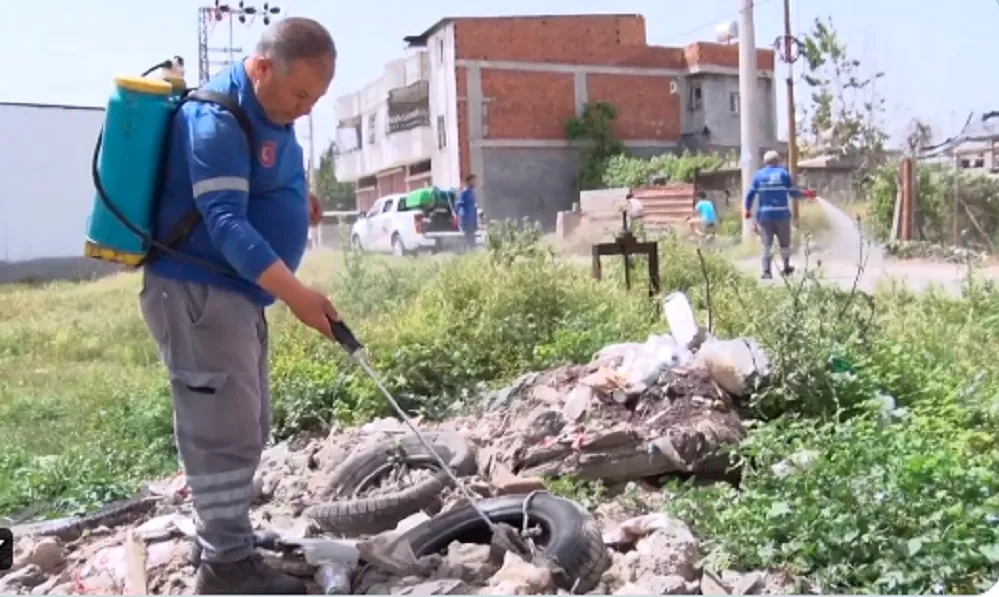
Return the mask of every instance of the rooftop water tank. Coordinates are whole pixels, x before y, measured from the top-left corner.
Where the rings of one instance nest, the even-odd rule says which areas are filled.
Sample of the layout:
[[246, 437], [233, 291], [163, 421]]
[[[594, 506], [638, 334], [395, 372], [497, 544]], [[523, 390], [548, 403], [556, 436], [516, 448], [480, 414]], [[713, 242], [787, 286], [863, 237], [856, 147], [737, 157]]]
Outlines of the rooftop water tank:
[[716, 39], [719, 43], [728, 44], [736, 42], [738, 37], [738, 26], [736, 20], [730, 20], [730, 21], [719, 23], [715, 28]]

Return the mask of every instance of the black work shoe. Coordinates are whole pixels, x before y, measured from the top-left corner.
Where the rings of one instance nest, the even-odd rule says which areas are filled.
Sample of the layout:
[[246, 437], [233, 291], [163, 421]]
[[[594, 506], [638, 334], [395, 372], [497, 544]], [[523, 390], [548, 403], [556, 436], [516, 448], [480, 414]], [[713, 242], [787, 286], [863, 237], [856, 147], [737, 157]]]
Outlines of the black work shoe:
[[299, 579], [283, 573], [266, 566], [257, 554], [243, 560], [229, 563], [215, 563], [203, 562], [198, 569], [194, 589], [194, 595], [223, 594], [262, 594], [285, 595], [303, 595], [308, 592], [305, 583]]
[[784, 268], [782, 272], [782, 275], [786, 277], [786, 276], [790, 276], [796, 271], [794, 267], [789, 264], [784, 267]]
[[761, 279], [764, 280], [768, 280], [772, 279], [772, 273], [769, 271], [763, 271], [761, 275]]

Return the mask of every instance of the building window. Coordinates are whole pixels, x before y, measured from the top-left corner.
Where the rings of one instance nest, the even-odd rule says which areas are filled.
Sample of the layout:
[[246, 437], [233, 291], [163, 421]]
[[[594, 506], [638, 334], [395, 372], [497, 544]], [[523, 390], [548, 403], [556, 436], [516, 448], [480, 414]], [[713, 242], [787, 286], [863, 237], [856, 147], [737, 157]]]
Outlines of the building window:
[[702, 90], [700, 85], [692, 85], [689, 89], [689, 99], [688, 103], [690, 111], [697, 110], [702, 108], [703, 104]]
[[371, 114], [368, 119], [367, 136], [367, 141], [369, 145], [375, 144], [376, 139], [375, 126], [376, 114]]
[[967, 169], [971, 167], [971, 161], [968, 159], [961, 159], [960, 162], [960, 167], [963, 169]]
[[437, 129], [438, 149], [443, 149], [446, 147], [447, 143], [446, 144], [447, 139], [445, 127], [445, 118], [442, 114], [437, 117]]
[[741, 98], [739, 92], [731, 92], [729, 95], [729, 108], [731, 113], [735, 114], [739, 114], [740, 110]]
[[444, 41], [443, 37], [439, 37], [437, 41], [437, 49], [439, 58], [439, 62], [443, 64], [444, 62]]
[[984, 168], [985, 164], [984, 156], [979, 156], [974, 160], [973, 164], [973, 168]]

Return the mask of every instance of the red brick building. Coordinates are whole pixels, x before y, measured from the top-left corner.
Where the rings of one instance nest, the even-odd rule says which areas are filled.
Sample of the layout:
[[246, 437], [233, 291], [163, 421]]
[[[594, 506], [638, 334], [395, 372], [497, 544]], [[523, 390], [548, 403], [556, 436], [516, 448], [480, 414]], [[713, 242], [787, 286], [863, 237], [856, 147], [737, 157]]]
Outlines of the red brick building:
[[[480, 184], [480, 203], [490, 217], [534, 217], [550, 223], [554, 213], [576, 201], [575, 179], [579, 166], [578, 149], [565, 138], [565, 123], [589, 102], [606, 101], [617, 108], [616, 133], [633, 153], [649, 155], [688, 148], [697, 150], [739, 148], [738, 46], [701, 42], [678, 48], [647, 45], [645, 19], [640, 15], [573, 15], [443, 19], [421, 34], [404, 38], [415, 54], [388, 66], [384, 76], [365, 90], [338, 100], [340, 154], [337, 164], [340, 179], [357, 181], [360, 208], [369, 207], [377, 196], [420, 186], [429, 179], [438, 186], [459, 186], [467, 173], [477, 173]], [[774, 52], [762, 49], [757, 52], [761, 97], [767, 109], [760, 123], [764, 144], [776, 144], [775, 107], [772, 80]], [[407, 129], [398, 124], [404, 120], [413, 124]]]

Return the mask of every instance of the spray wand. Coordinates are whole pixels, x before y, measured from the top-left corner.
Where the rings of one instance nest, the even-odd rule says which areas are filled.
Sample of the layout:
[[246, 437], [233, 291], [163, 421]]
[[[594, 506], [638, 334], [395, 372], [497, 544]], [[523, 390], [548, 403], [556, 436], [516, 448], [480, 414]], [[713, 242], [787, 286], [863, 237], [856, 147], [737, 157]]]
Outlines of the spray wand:
[[363, 346], [345, 323], [341, 320], [329, 320], [334, 340], [345, 350], [352, 359], [371, 379], [394, 411], [432, 456], [454, 485], [491, 531], [493, 544], [505, 550], [511, 552], [530, 562], [534, 552], [517, 529], [504, 523], [495, 523], [477, 506], [475, 497], [451, 470], [449, 466], [425, 439], [399, 404], [383, 384], [365, 356]]

